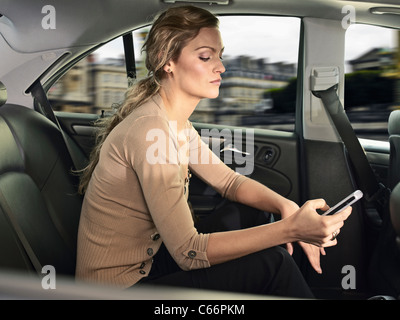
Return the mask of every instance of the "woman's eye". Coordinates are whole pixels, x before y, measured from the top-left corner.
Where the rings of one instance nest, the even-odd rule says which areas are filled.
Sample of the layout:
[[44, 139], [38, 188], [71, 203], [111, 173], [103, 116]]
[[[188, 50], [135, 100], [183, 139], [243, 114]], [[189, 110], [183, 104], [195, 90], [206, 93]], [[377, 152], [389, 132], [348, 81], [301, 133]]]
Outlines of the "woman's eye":
[[203, 57], [199, 57], [201, 61], [202, 60], [204, 62], [206, 62], [210, 60], [210, 57], [205, 58]]

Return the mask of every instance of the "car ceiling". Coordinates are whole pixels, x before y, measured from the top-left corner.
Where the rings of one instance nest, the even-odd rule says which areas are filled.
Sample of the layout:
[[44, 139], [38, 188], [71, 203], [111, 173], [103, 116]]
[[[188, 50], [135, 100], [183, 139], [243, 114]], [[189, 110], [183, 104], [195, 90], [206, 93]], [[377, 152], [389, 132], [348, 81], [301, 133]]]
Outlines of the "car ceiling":
[[[29, 95], [24, 93], [34, 81], [51, 67], [60, 70], [62, 66], [72, 62], [78, 57], [100, 44], [105, 43], [122, 34], [150, 23], [159, 11], [169, 6], [162, 0], [93, 0], [89, 1], [75, 0], [34, 0], [0, 0], [0, 50], [2, 58], [0, 62], [0, 80], [6, 85], [8, 92], [9, 102], [18, 103], [29, 103]], [[214, 5], [204, 4], [200, 5], [218, 14], [251, 14], [276, 15], [320, 18], [340, 21], [343, 17], [342, 9], [346, 4], [356, 7], [356, 18], [358, 22], [374, 24], [400, 28], [400, 15], [394, 14], [375, 15], [369, 11], [374, 7], [388, 7], [400, 10], [398, 0], [352, 1], [336, 0], [230, 0], [228, 5]], [[48, 30], [42, 29], [42, 20], [46, 14], [41, 12], [43, 7], [50, 4], [55, 8], [56, 16], [56, 28]]]
[[[95, 44], [106, 41], [124, 32], [149, 23], [157, 12], [167, 6], [158, 0], [147, 0], [143, 1], [131, 0], [93, 0], [89, 1], [75, 0], [54, 0], [49, 2], [56, 8], [56, 19], [57, 25], [55, 30], [44, 30], [41, 26], [41, 21], [45, 15], [41, 13], [42, 7], [50, 1], [14, 0], [2, 0], [0, 6], [0, 12], [3, 16], [0, 20], [0, 32], [10, 46], [16, 51], [25, 53], [61, 48]], [[305, 16], [339, 20], [343, 18], [341, 10], [344, 5], [351, 5], [357, 8], [357, 19], [362, 22], [370, 22], [376, 24], [385, 23], [394, 27], [400, 27], [400, 15], [374, 15], [369, 12], [371, 7], [381, 7], [385, 1], [385, 6], [390, 6], [398, 0], [374, 1], [304, 0], [236, 0], [227, 5], [205, 5], [205, 7], [219, 14], [233, 14], [237, 13]]]

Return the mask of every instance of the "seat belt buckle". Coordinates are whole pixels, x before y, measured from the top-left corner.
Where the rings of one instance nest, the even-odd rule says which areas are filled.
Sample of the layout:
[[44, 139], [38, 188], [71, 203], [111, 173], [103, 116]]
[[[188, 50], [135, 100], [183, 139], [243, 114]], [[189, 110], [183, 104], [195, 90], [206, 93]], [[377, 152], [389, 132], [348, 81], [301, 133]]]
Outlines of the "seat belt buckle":
[[378, 190], [371, 196], [367, 193], [365, 196], [366, 200], [369, 202], [376, 202], [380, 204], [381, 205], [385, 205], [385, 203], [389, 197], [391, 190], [381, 183], [379, 183], [378, 186]]

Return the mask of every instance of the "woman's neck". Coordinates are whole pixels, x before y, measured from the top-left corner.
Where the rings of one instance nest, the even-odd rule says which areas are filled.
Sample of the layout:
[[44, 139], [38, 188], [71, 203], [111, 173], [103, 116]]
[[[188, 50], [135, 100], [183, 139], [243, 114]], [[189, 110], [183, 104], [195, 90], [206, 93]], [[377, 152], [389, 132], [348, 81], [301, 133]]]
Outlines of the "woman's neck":
[[200, 100], [199, 98], [189, 97], [182, 94], [177, 93], [171, 90], [167, 90], [161, 87], [160, 91], [160, 95], [167, 113], [169, 121], [177, 121], [177, 127], [179, 133], [182, 129], [183, 130], [189, 118], [195, 109]]

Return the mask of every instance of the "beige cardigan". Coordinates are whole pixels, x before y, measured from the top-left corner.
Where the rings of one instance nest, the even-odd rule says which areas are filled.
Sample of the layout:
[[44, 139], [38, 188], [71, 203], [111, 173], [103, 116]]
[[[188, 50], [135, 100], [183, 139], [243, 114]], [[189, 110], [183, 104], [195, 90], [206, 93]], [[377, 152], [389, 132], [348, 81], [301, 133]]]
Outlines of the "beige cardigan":
[[199, 234], [195, 228], [187, 201], [188, 189], [188, 166], [192, 172], [217, 190], [223, 196], [235, 201], [235, 193], [239, 185], [247, 178], [234, 172], [215, 156], [188, 121], [183, 135], [177, 137], [175, 123], [169, 122], [161, 97], [157, 95], [136, 109], [109, 134], [101, 150], [99, 162], [94, 171], [85, 196], [82, 209], [78, 235], [76, 278], [80, 280], [130, 287], [150, 272], [153, 257], [163, 242], [178, 265], [184, 270], [205, 268], [210, 266], [206, 253], [209, 234]]

